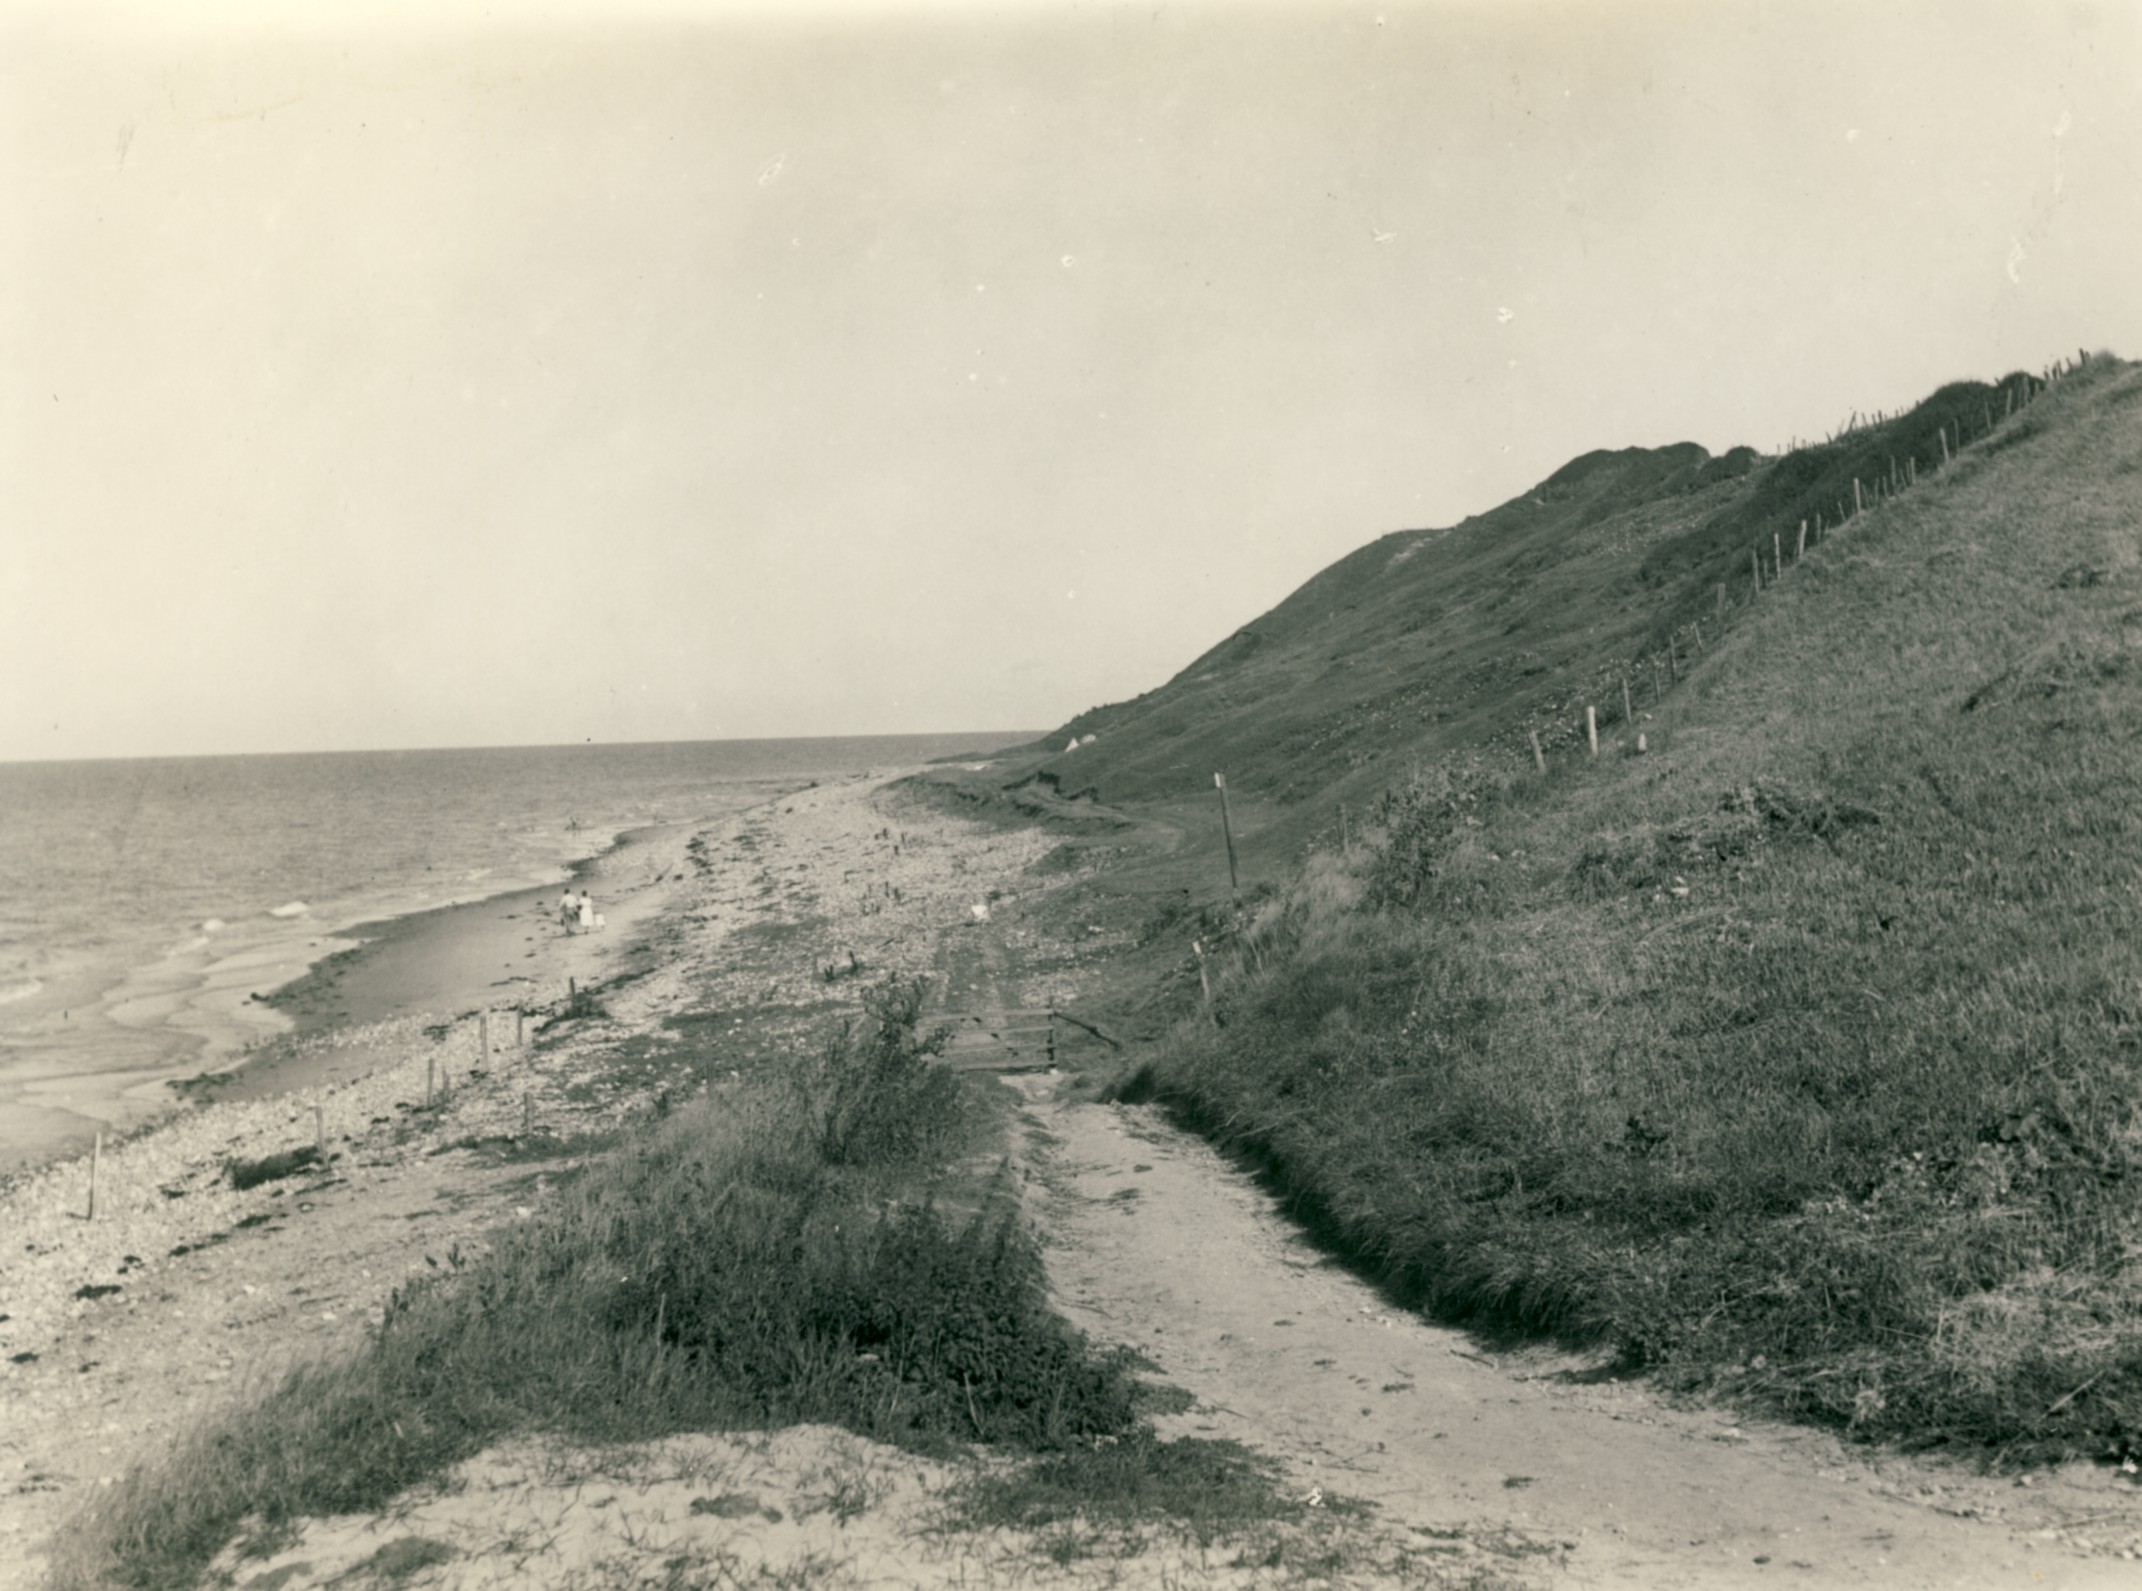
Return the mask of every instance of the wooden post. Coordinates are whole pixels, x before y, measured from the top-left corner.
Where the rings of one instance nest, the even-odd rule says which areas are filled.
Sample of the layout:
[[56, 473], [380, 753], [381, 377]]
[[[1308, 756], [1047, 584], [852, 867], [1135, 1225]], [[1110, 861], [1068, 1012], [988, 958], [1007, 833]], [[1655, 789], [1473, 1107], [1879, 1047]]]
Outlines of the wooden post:
[[[1944, 466], [1950, 463], [1952, 458], [1945, 425], [1938, 430]], [[1960, 426], [1959, 428], [1959, 442], [1960, 440]]]
[[1588, 704], [1586, 710], [1586, 727], [1590, 753], [1595, 758], [1598, 753], [1598, 739], [1595, 707]]
[[1543, 752], [1536, 729], [1528, 732], [1537, 771], [1544, 775], [1547, 771]]
[[1820, 541], [1824, 528], [1824, 516], [1817, 510], [1814, 521], [1816, 540]]
[[94, 1221], [96, 1213], [96, 1196], [101, 1157], [102, 1133], [98, 1132], [94, 1137], [90, 1174], [86, 1219]]
[[1860, 479], [1855, 476], [1853, 484], [1854, 499], [1854, 517], [1864, 512], [1864, 502]]
[[1801, 560], [1804, 556], [1808, 530], [1808, 522], [1804, 518], [1800, 521], [1796, 546], [1796, 563]]
[[1621, 680], [1621, 688], [1624, 704], [1624, 723], [1633, 723], [1633, 710], [1627, 677], [1625, 673]]
[[1231, 830], [1231, 821], [1224, 773], [1214, 772], [1214, 783], [1220, 795], [1223, 829], [1230, 876], [1230, 885], [1232, 893], [1239, 894], [1239, 883], [1236, 852]]
[[522, 1136], [533, 1136], [534, 1126], [534, 1117], [532, 1095], [531, 1091], [524, 1089]]
[[1700, 621], [1692, 621], [1691, 627], [1697, 654], [1701, 655], [1704, 649], [1700, 628]]
[[1669, 682], [1678, 685], [1678, 664], [1676, 638], [1670, 635], [1667, 657]]
[[1192, 940], [1192, 947], [1197, 963], [1203, 997], [1208, 1016], [1217, 1026], [1216, 1017], [1204, 953], [1200, 941]]
[[425, 1095], [425, 1105], [428, 1110], [435, 1102], [436, 1082], [436, 1056], [427, 1056], [427, 1077]]
[[316, 1100], [311, 1107], [315, 1118], [315, 1149], [320, 1159], [324, 1162], [327, 1156], [324, 1128], [324, 1112], [320, 1103]]
[[2004, 387], [2004, 405], [2003, 420], [2009, 418], [2013, 413], [2015, 393], [2013, 387]]
[[1773, 579], [1781, 577], [1782, 567], [1781, 533], [1774, 531], [1773, 536]]
[[1916, 486], [1916, 464], [1915, 457], [1908, 456], [1906, 460], [1906, 484], [1910, 486]]
[[482, 1058], [484, 1066], [488, 1071], [491, 1064], [492, 1050], [491, 1013], [487, 1010], [480, 1014], [479, 1022]]
[[516, 1008], [516, 1032], [515, 1045], [516, 1049], [525, 1047], [525, 1008]]
[[1762, 587], [1760, 564], [1759, 549], [1751, 549], [1752, 583], [1752, 590], [1755, 596], [1759, 597]]

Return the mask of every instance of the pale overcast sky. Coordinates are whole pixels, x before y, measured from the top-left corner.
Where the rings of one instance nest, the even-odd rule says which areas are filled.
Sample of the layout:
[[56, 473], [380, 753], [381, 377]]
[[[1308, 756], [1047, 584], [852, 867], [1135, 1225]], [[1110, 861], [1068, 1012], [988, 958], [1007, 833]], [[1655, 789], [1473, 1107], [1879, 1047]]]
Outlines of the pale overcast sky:
[[1390, 529], [1447, 524], [1518, 493], [1585, 449], [1681, 441], [1773, 447], [1938, 386], [2095, 348], [2142, 356], [2142, 6], [2115, 4], [875, 4], [310, 5], [5, 6], [0, 27], [0, 759], [1038, 727], [1153, 686], [1335, 558]]

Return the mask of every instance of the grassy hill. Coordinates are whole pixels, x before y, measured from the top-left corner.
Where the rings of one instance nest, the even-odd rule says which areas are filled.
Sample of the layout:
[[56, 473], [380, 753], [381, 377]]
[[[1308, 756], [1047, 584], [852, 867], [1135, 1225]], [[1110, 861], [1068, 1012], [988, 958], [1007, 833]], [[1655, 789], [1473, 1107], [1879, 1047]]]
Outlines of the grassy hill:
[[[1195, 758], [1326, 798], [1421, 759], [1357, 820], [1348, 845], [1318, 848], [1242, 930], [1212, 1020], [1186, 1016], [1138, 1079], [1271, 1167], [1305, 1215], [1407, 1294], [1448, 1315], [1613, 1343], [1633, 1365], [1867, 1434], [2039, 1455], [2142, 1456], [2142, 368], [2098, 356], [2002, 420], [2002, 390], [1951, 386], [1908, 415], [1743, 471], [1680, 449], [1582, 459], [1529, 499], [1442, 534], [1387, 538], [1341, 564], [1150, 698], [1096, 715], [1088, 772], [1133, 794], [1166, 780], [1165, 723], [1187, 724]], [[1712, 621], [1678, 685], [1590, 756], [1569, 729], [1572, 704], [1700, 615]], [[1880, 466], [1884, 498], [1792, 559], [1799, 518]], [[1783, 525], [1783, 574], [1756, 597], [1743, 573], [1717, 626], [1716, 585]], [[1509, 741], [1528, 719], [1562, 726], [1543, 775]], [[1979, 414], [1974, 426], [1945, 468], [1936, 427]], [[1374, 657], [1381, 691], [1334, 665]], [[1402, 649], [1450, 662], [1397, 677]], [[1887, 493], [1889, 455], [1917, 485]]]
[[[1185, 1012], [1134, 1079], [1269, 1167], [1300, 1213], [1407, 1296], [1450, 1317], [1600, 1341], [1658, 1376], [1872, 1436], [2020, 1456], [2142, 1457], [2142, 368], [2099, 355], [2046, 380], [1965, 383], [1779, 459], [1682, 447], [1586, 455], [1517, 501], [1446, 531], [1392, 534], [1349, 556], [1149, 695], [1080, 716], [1008, 774], [1061, 809], [1110, 808], [1184, 837], [1098, 881], [1149, 913], [1147, 956], [1176, 957], [1202, 933], [1217, 987], [1208, 1018], [1187, 955], [1162, 979]], [[1194, 920], [1155, 898], [1225, 899], [1209, 777], [1227, 769], [1254, 887], [1229, 939], [1216, 905]], [[1584, 705], [1599, 709], [1601, 752], [1585, 746]]]
[[1852, 425], [1828, 443], [1771, 459], [1741, 447], [1715, 458], [1695, 443], [1584, 454], [1519, 498], [1448, 529], [1393, 532], [1347, 556], [1146, 695], [1083, 713], [1035, 748], [1016, 774], [1106, 802], [1162, 803], [1207, 792], [1219, 769], [1257, 816], [1246, 827], [1285, 852], [1331, 820], [1340, 804], [1371, 800], [1413, 765], [1462, 753], [1524, 761], [1534, 732], [1549, 752], [1581, 743], [1587, 703], [1609, 724], [1622, 718], [1623, 681], [1639, 710], [1671, 686], [1676, 669], [1752, 601], [1751, 552], [1792, 554], [1803, 518], [1816, 545], [1853, 507], [1855, 478], [1870, 506], [1894, 475], [1938, 473], [1945, 455], [1986, 436], [2038, 381], [2015, 375], [1998, 384], [1955, 383], [1899, 417]]

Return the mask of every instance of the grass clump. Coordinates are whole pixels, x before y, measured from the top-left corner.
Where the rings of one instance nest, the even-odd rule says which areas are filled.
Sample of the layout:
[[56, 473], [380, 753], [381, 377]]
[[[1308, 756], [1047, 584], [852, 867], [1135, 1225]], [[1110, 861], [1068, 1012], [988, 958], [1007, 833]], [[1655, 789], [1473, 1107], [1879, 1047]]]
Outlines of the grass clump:
[[285, 1179], [322, 1163], [320, 1152], [315, 1146], [305, 1146], [256, 1159], [234, 1159], [228, 1163], [227, 1172], [233, 1188], [242, 1191], [273, 1181]]
[[2022, 1458], [2142, 1456], [2142, 901], [2133, 860], [2142, 849], [2142, 636], [2132, 538], [2138, 476], [2103, 466], [2134, 451], [2119, 394], [2142, 389], [2142, 371], [2106, 369], [2041, 398], [2034, 435], [1990, 457], [1977, 451], [1819, 547], [1706, 655], [1652, 728], [1672, 749], [1535, 772], [1454, 760], [1394, 791], [1346, 850], [1315, 857], [1218, 990], [1218, 1023], [1185, 1022], [1142, 1081], [1275, 1169], [1305, 1214], [1411, 1297], [1450, 1316], [1604, 1340], [1668, 1379], [1881, 1438]]
[[973, 1440], [1051, 1452], [1136, 1430], [1139, 1414], [1129, 1360], [1097, 1353], [1047, 1308], [1042, 1268], [1003, 1177], [958, 1174], [981, 1116], [965, 1108], [957, 1077], [929, 1064], [938, 1040], [916, 1033], [919, 989], [893, 982], [872, 992], [865, 1016], [786, 1074], [682, 1106], [570, 1186], [545, 1218], [503, 1231], [493, 1252], [396, 1294], [374, 1339], [356, 1357], [302, 1368], [257, 1405], [196, 1434], [165, 1467], [132, 1473], [97, 1507], [59, 1584], [158, 1587], [189, 1583], [225, 1544], [248, 1528], [271, 1530], [301, 1516], [370, 1510], [512, 1432], [551, 1431], [588, 1442], [821, 1420], [919, 1450], [947, 1450]]

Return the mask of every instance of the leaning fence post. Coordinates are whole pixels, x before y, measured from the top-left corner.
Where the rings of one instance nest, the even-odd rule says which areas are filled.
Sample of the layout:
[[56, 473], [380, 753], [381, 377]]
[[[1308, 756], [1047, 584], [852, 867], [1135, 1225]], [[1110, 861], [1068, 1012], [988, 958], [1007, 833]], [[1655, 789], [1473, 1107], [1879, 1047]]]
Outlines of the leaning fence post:
[[1235, 846], [1232, 837], [1226, 782], [1223, 773], [1215, 772], [1213, 779], [1220, 796], [1223, 830], [1230, 876], [1231, 891], [1239, 895], [1239, 884]]
[[1541, 774], [1545, 774], [1547, 770], [1542, 747], [1536, 730], [1529, 730], [1528, 734], [1537, 770]]

